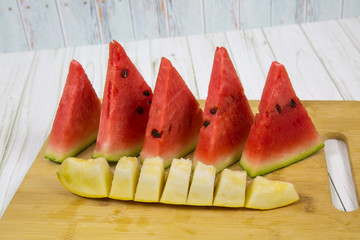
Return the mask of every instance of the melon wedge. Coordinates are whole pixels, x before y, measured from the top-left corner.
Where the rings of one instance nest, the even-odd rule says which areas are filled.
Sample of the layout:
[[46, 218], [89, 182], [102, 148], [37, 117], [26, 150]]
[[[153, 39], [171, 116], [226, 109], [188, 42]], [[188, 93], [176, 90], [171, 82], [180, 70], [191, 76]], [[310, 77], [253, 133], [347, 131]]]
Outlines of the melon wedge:
[[164, 166], [169, 167], [173, 159], [184, 157], [195, 149], [198, 139], [200, 128], [203, 122], [202, 111], [198, 102], [180, 75], [168, 59], [162, 57], [154, 91], [153, 99], [150, 110], [148, 123], [146, 129], [144, 144], [140, 154], [140, 159], [142, 162], [145, 158], [154, 157], [161, 157], [164, 161]]
[[189, 159], [185, 159], [173, 159], [169, 172], [161, 198], [160, 202], [170, 204], [186, 204], [186, 202], [189, 186], [191, 174], [192, 161]]
[[252, 177], [265, 174], [296, 162], [312, 154], [324, 146], [323, 140], [317, 131], [304, 106], [296, 95], [284, 66], [277, 62], [273, 62], [270, 68], [259, 105], [259, 113], [255, 115], [255, 120], [252, 126], [241, 157], [240, 166]]
[[109, 44], [109, 55], [107, 72], [99, 126], [99, 131], [94, 152], [92, 157], [103, 157], [110, 161], [117, 161], [124, 156], [138, 156], [143, 145], [146, 127], [148, 120], [150, 106], [152, 99], [152, 91], [126, 53], [123, 47], [118, 42], [114, 41]]
[[271, 209], [280, 207], [288, 205], [297, 201], [299, 197], [295, 188], [293, 184], [286, 182], [271, 180], [261, 176], [257, 176], [250, 184], [246, 190], [245, 208], [262, 209]]
[[245, 195], [247, 180], [246, 182], [247, 174], [245, 171], [235, 171], [228, 169], [224, 169], [221, 173], [217, 184], [215, 189], [215, 193], [213, 205], [215, 206], [228, 207], [243, 207], [245, 202]]
[[79, 158], [69, 157], [63, 161], [57, 173], [58, 179], [66, 189], [75, 194], [83, 197], [92, 198], [103, 198], [108, 197], [110, 190], [113, 177], [113, 174], [108, 163], [104, 158], [88, 159], [89, 160]]
[[135, 193], [139, 175], [140, 167], [139, 160], [135, 157], [121, 157], [116, 166], [112, 183], [111, 190], [109, 194], [109, 198], [121, 200], [133, 200]]
[[53, 124], [48, 143], [45, 153], [45, 157], [55, 162], [61, 163], [65, 158], [75, 156], [89, 145], [95, 141], [98, 131], [101, 107], [101, 103], [86, 74], [80, 63], [73, 59], [70, 64], [69, 71]]
[[243, 87], [226, 49], [222, 47], [215, 50], [215, 54], [208, 92], [205, 104], [204, 115], [204, 124], [201, 128], [198, 143], [195, 150], [194, 157], [194, 166], [197, 160], [209, 165], [214, 165], [218, 172], [239, 160], [252, 124], [254, 116], [251, 109], [248, 101], [245, 95]]
[[200, 162], [197, 162], [193, 175], [189, 192], [187, 200], [187, 204], [190, 205], [207, 206], [211, 206], [213, 201], [213, 197], [215, 180], [216, 170], [215, 166], [211, 165], [207, 165]]
[[163, 159], [159, 157], [149, 158], [145, 159], [141, 168], [140, 174], [134, 200], [142, 202], [158, 202], [161, 194], [163, 190], [164, 178], [164, 166]]

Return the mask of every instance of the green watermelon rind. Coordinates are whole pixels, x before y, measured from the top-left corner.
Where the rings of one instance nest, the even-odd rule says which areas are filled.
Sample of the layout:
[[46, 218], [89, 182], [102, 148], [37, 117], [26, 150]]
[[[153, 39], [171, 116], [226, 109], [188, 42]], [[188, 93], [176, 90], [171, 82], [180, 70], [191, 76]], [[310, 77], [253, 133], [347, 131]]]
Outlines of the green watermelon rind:
[[[241, 148], [241, 150], [236, 152], [236, 153], [229, 154], [227, 157], [221, 157], [221, 161], [218, 161], [218, 164], [214, 163], [216, 164], [212, 165], [216, 167], [216, 173], [219, 173], [226, 168], [235, 164], [240, 160], [242, 153], [242, 149], [244, 148]], [[193, 163], [192, 170], [194, 170], [197, 162], [198, 161], [202, 162], [201, 160], [193, 159]], [[205, 162], [204, 164], [206, 164]]]
[[118, 153], [112, 154], [108, 154], [104, 152], [96, 152], [94, 151], [92, 155], [92, 158], [96, 158], [101, 157], [105, 158], [108, 162], [117, 162], [119, 161], [121, 157], [128, 156], [138, 156], [142, 148], [143, 144], [141, 143], [140, 145], [131, 149], [131, 151], [119, 151]]
[[48, 146], [46, 150], [45, 155], [44, 157], [56, 163], [62, 163], [66, 158], [75, 156], [84, 150], [96, 141], [97, 133], [96, 131], [96, 134], [93, 135], [79, 144], [71, 150], [64, 154], [59, 154], [55, 151], [50, 149], [53, 149], [53, 147], [49, 145]]
[[220, 164], [216, 166], [216, 173], [218, 173], [225, 169], [226, 168], [236, 163], [240, 160], [241, 156], [241, 151], [238, 155], [232, 156], [228, 159], [225, 160]]
[[[190, 143], [189, 143], [187, 147], [182, 148], [183, 151], [182, 151], [174, 156], [164, 160], [164, 167], [165, 169], [171, 166], [173, 158], [174, 159], [183, 158], [185, 157], [194, 151], [196, 147], [198, 140], [198, 138], [195, 139], [197, 140], [195, 140]], [[140, 155], [139, 157], [141, 165], [143, 163], [145, 159], [153, 156], [144, 156]]]
[[300, 153], [296, 152], [290, 157], [282, 159], [281, 161], [273, 162], [269, 162], [269, 164], [258, 165], [255, 170], [253, 167], [250, 162], [245, 159], [247, 158], [243, 156], [240, 161], [239, 164], [243, 170], [245, 170], [250, 177], [255, 177], [259, 175], [264, 175], [266, 174], [285, 167], [289, 165], [297, 162], [311, 155], [319, 150], [324, 147], [324, 143], [322, 140], [321, 142], [315, 145], [308, 150], [304, 151]]

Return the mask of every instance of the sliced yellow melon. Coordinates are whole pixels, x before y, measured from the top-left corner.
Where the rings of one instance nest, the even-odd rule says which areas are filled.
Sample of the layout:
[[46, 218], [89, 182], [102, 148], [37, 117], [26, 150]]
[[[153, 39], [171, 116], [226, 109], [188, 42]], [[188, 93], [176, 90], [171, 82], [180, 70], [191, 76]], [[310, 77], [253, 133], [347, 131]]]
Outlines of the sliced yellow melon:
[[158, 202], [163, 188], [164, 178], [164, 163], [162, 158], [158, 157], [154, 157], [150, 158], [146, 158], [143, 163], [141, 169], [139, 178], [134, 199], [135, 201], [148, 202]]
[[213, 205], [215, 206], [230, 207], [243, 207], [245, 202], [246, 179], [247, 173], [244, 171], [235, 171], [228, 169], [224, 169], [221, 173], [220, 177], [215, 189], [215, 193]]
[[211, 165], [207, 165], [202, 163], [198, 161], [195, 168], [192, 179], [188, 197], [187, 202], [188, 205], [210, 206], [212, 205], [214, 188], [215, 180], [216, 170], [215, 166]]
[[164, 203], [173, 204], [186, 204], [191, 172], [192, 160], [180, 158], [182, 159], [173, 159], [165, 185], [163, 193], [160, 202]]
[[111, 190], [109, 194], [109, 198], [121, 200], [133, 200], [134, 198], [136, 188], [139, 176], [140, 166], [138, 159], [135, 157], [121, 157], [116, 166], [112, 183]]
[[113, 177], [113, 174], [107, 161], [102, 157], [94, 159], [89, 159], [87, 160], [73, 157], [69, 157], [63, 161], [57, 174], [59, 180], [66, 189], [75, 194], [81, 196], [91, 198], [103, 198], [108, 197], [110, 190]]
[[293, 184], [286, 182], [279, 181], [266, 179], [265, 177], [257, 176], [250, 184], [246, 190], [245, 208], [262, 209], [271, 209], [280, 207], [288, 205], [297, 201], [299, 197], [295, 188]]

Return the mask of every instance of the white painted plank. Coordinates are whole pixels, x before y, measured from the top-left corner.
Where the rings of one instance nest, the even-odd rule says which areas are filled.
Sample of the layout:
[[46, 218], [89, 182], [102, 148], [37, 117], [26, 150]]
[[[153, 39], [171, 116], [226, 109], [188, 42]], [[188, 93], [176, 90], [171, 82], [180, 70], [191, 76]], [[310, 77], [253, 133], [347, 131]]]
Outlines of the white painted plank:
[[188, 43], [186, 37], [177, 37], [173, 38], [161, 39], [150, 40], [150, 52], [152, 71], [152, 79], [156, 80], [162, 56], [170, 60], [172, 64], [176, 69], [182, 77], [189, 88], [196, 98], [199, 98], [199, 96], [197, 84], [193, 69]]
[[134, 40], [134, 35], [132, 27], [132, 20], [130, 8], [129, 0], [117, 1], [119, 0], [96, 0], [97, 8], [103, 39], [103, 43], [107, 44], [113, 40], [116, 40], [120, 42], [128, 42]]
[[125, 43], [124, 46], [126, 53], [137, 68], [149, 86], [153, 89], [155, 85], [156, 77], [157, 76], [153, 76], [151, 60], [150, 53], [150, 41], [148, 40], [144, 40], [140, 41]]
[[133, 21], [135, 40], [152, 39], [162, 37], [169, 37], [168, 30], [168, 26], [165, 5], [165, 0], [144, 0], [142, 1], [130, 1], [130, 5]]
[[336, 19], [340, 17], [341, 5], [341, 0], [310, 0], [312, 1], [308, 1], [307, 12], [307, 21], [310, 22], [319, 21], [323, 21], [332, 19]]
[[23, 22], [29, 43], [29, 50], [35, 50], [46, 49], [64, 47], [65, 45], [60, 23], [57, 12], [57, 7], [55, 1], [49, 1], [43, 0], [35, 1], [27, 0], [19, 1], [19, 6], [22, 13], [23, 18]]
[[216, 33], [218, 34], [194, 35], [188, 37], [189, 47], [195, 76], [198, 88], [199, 95], [199, 99], [206, 99], [208, 90], [208, 87], [210, 79], [216, 47], [221, 46], [225, 47], [228, 51], [231, 58], [231, 53], [226, 37], [224, 33]]
[[302, 0], [291, 1], [283, 0], [272, 0], [271, 10], [272, 18], [272, 26], [283, 25], [298, 23], [306, 21], [305, 20], [306, 2]]
[[319, 22], [308, 24], [304, 24], [301, 26], [322, 63], [331, 76], [333, 81], [345, 100], [360, 100], [360, 53], [352, 43], [336, 21], [332, 20], [333, 21]]
[[239, 5], [240, 3], [240, 28], [247, 29], [247, 28], [266, 27], [271, 25], [271, 0], [240, 0]]
[[276, 59], [278, 61], [284, 65], [289, 75], [296, 93], [299, 98], [303, 100], [341, 100], [343, 99], [333, 82], [306, 38], [299, 25], [288, 25], [279, 27], [265, 28], [263, 29]]
[[355, 17], [360, 17], [360, 1], [358, 0], [342, 0], [344, 1], [343, 6], [342, 17], [346, 18]]
[[41, 147], [49, 134], [57, 107], [65, 82], [72, 53], [71, 49], [59, 49], [57, 50], [49, 50], [36, 52], [33, 60], [33, 64], [28, 76], [26, 85], [22, 95], [17, 117], [12, 130], [3, 159], [8, 163], [0, 171], [0, 217], [12, 198], [38, 153]]
[[7, 159], [3, 159], [7, 146], [7, 144], [11, 134], [15, 120], [18, 114], [18, 106], [20, 102], [24, 87], [26, 83], [27, 77], [32, 61], [35, 52], [24, 52], [20, 53], [16, 53], [0, 54], [0, 76], [2, 76], [0, 79], [0, 102], [2, 103], [2, 107], [0, 109], [0, 173], [4, 167], [7, 163]]
[[[108, 56], [108, 45], [93, 45], [95, 46], [90, 46], [74, 47], [73, 54], [72, 58], [78, 61], [83, 67], [97, 94], [99, 98], [103, 97], [104, 86], [106, 77], [107, 66]], [[63, 63], [68, 65], [70, 63]]]
[[198, 34], [202, 32], [202, 25], [203, 21], [201, 1], [185, 0], [180, 1], [172, 0], [166, 0], [167, 11], [168, 15], [169, 27], [169, 35], [170, 37], [190, 35], [193, 34]]
[[338, 22], [341, 26], [344, 31], [359, 51], [360, 51], [360, 18], [350, 18], [346, 19], [339, 19]]
[[239, 13], [238, 0], [219, 1], [221, 0], [205, 0], [203, 3], [204, 7], [205, 23], [205, 27], [206, 33], [212, 33], [228, 31], [235, 30], [239, 29]]
[[102, 43], [101, 36], [99, 31], [99, 27], [97, 19], [96, 8], [95, 2], [91, 0], [79, 1], [58, 0], [58, 3], [60, 18], [62, 21], [63, 30], [66, 41], [68, 47], [73, 47], [77, 46], [98, 44]]
[[0, 53], [12, 52], [19, 51], [24, 51], [28, 50], [28, 46], [23, 26], [20, 12], [17, 5], [16, 1], [10, 0], [6, 0], [4, 1], [0, 1]]
[[261, 29], [257, 28], [258, 29], [250, 29], [242, 31], [237, 31], [227, 32], [226, 34], [231, 50], [236, 68], [238, 69], [238, 74], [242, 83], [246, 95], [248, 99], [255, 99], [259, 100], [261, 98], [262, 90], [264, 86], [269, 69], [274, 58], [269, 45]]
[[[329, 174], [331, 177], [330, 181], [331, 181], [333, 186], [336, 191], [332, 192], [332, 198], [335, 198], [335, 202], [334, 200], [333, 203], [338, 209], [348, 211], [352, 211], [358, 208], [358, 202], [356, 196], [356, 189], [354, 185], [352, 173], [346, 143], [340, 140], [334, 139], [329, 139], [325, 141], [325, 149], [326, 161]], [[340, 206], [337, 202], [336, 195], [341, 196]]]

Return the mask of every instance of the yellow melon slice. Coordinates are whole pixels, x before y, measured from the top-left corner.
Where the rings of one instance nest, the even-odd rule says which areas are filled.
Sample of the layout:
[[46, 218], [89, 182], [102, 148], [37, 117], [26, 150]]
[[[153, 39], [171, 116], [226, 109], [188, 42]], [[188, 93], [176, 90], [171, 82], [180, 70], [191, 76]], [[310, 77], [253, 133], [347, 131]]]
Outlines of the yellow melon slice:
[[81, 196], [91, 198], [103, 198], [108, 197], [110, 190], [113, 177], [113, 174], [107, 161], [102, 157], [94, 159], [84, 159], [69, 157], [63, 161], [57, 174], [59, 180], [66, 189], [75, 194]]

